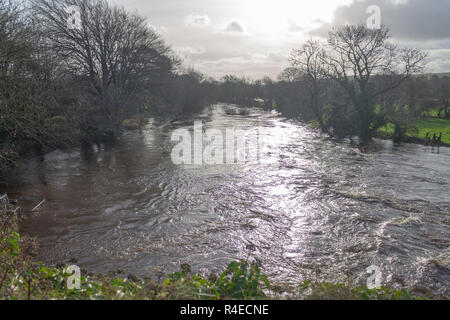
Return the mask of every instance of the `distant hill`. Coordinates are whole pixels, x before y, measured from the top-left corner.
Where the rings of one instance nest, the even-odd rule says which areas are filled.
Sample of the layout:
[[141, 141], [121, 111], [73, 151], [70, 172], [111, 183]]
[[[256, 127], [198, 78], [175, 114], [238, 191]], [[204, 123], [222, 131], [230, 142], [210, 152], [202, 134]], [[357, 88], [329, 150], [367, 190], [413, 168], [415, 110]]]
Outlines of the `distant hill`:
[[450, 72], [445, 72], [447, 73], [427, 73], [413, 74], [410, 76], [414, 78], [421, 77], [425, 77], [429, 79], [434, 76], [438, 76], [440, 78], [446, 77], [450, 77]]
[[419, 76], [426, 76], [430, 78], [435, 75], [442, 78], [443, 77], [450, 77], [450, 72], [446, 72], [448, 73], [428, 73], [421, 75], [416, 75]]

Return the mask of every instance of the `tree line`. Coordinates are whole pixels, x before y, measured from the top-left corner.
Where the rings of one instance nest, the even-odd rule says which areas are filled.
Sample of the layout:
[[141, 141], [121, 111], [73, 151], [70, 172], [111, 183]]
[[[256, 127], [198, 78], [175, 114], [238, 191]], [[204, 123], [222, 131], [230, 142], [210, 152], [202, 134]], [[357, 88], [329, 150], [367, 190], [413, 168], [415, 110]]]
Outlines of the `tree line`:
[[[115, 140], [120, 134], [123, 120], [130, 115], [145, 112], [150, 108], [152, 112], [177, 114], [201, 109], [206, 102], [204, 76], [192, 70], [184, 68], [181, 60], [143, 17], [128, 12], [124, 9], [110, 4], [105, 0], [34, 0], [28, 1], [0, 0], [0, 174], [13, 166], [22, 154], [31, 150], [42, 152], [56, 148], [107, 140]], [[72, 13], [69, 9], [75, 5], [79, 12], [77, 26], [71, 25]]]
[[389, 29], [383, 25], [380, 29], [371, 29], [363, 25], [349, 25], [334, 28], [325, 42], [311, 40], [306, 42], [299, 48], [293, 49], [290, 56], [290, 65], [281, 72], [276, 82], [269, 78], [255, 81], [231, 76], [224, 77], [220, 84], [222, 94], [221, 101], [248, 105], [257, 103], [268, 109], [275, 109], [290, 117], [309, 122], [314, 120], [323, 132], [333, 137], [359, 137], [361, 142], [367, 142], [377, 135], [380, 128], [389, 124], [393, 126], [393, 139], [397, 142], [405, 141], [408, 130], [414, 129], [414, 121], [420, 118], [431, 116], [450, 120], [450, 75], [423, 74], [427, 55], [424, 51], [412, 48], [402, 48], [392, 43]]
[[[400, 48], [391, 42], [389, 28], [369, 29], [363, 25], [335, 27], [325, 42], [311, 40], [291, 51], [290, 66], [282, 71], [277, 80], [266, 77], [257, 81], [231, 75], [216, 80], [184, 66], [183, 62], [143, 17], [111, 4], [106, 0], [0, 0], [0, 174], [15, 165], [20, 156], [31, 150], [43, 152], [56, 148], [116, 139], [120, 136], [124, 120], [136, 114], [149, 113], [173, 117], [202, 110], [205, 105], [219, 101], [246, 106], [258, 106], [268, 109], [275, 109], [290, 117], [305, 121], [315, 121], [322, 131], [333, 137], [358, 137], [363, 141], [368, 141], [377, 134], [377, 130], [389, 123], [394, 125], [394, 140], [402, 141], [413, 120], [433, 111], [441, 118], [450, 118], [450, 77], [422, 75], [426, 54], [418, 49]], [[70, 23], [72, 18], [69, 8], [75, 5], [79, 12], [75, 26]]]

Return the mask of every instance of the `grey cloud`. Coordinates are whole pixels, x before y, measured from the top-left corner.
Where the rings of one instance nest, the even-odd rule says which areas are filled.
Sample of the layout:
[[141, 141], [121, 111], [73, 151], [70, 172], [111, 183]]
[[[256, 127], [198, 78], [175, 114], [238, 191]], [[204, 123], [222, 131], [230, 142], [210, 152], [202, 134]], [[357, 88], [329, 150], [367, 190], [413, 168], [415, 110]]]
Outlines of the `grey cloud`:
[[234, 22], [229, 23], [227, 27], [226, 26], [226, 31], [232, 33], [244, 33], [244, 29], [238, 22], [232, 21]]
[[429, 51], [428, 61], [427, 63], [426, 72], [433, 73], [439, 73], [443, 71], [450, 71], [450, 49], [440, 49], [438, 50], [433, 50]]
[[[274, 77], [289, 63], [286, 56], [292, 49], [311, 36], [308, 32], [313, 29], [312, 34], [326, 37], [332, 25], [316, 19], [312, 25], [307, 26], [292, 18], [290, 26], [287, 19], [284, 34], [280, 34], [279, 41], [269, 41], [263, 33], [258, 33], [251, 21], [246, 21], [239, 0], [194, 0], [190, 1], [170, 0], [163, 1], [153, 0], [109, 0], [149, 18], [149, 23], [163, 31], [163, 36], [167, 43], [186, 58], [186, 63], [209, 75], [218, 76], [230, 73], [258, 78], [267, 75]], [[417, 47], [430, 52], [429, 61], [429, 72], [439, 72], [450, 71], [450, 52], [445, 50], [450, 48], [450, 21], [448, 17], [450, 0], [410, 0], [403, 4], [394, 4], [389, 0], [379, 0], [361, 1], [357, 0], [350, 5], [336, 9], [335, 23], [367, 21], [366, 9], [370, 5], [380, 5], [382, 22], [391, 27], [393, 35], [400, 44]], [[191, 22], [198, 25], [186, 27], [186, 18], [191, 15]], [[209, 26], [205, 26], [207, 19], [202, 19], [205, 15], [210, 19]], [[238, 25], [227, 30], [233, 20]], [[304, 31], [297, 27], [305, 27]]]
[[304, 31], [304, 28], [296, 24], [294, 21], [290, 20], [289, 22], [288, 20], [288, 31], [293, 32], [297, 32]]
[[228, 74], [245, 75], [255, 79], [262, 78], [267, 75], [275, 77], [280, 71], [280, 63], [268, 60], [264, 61], [260, 61], [257, 59], [249, 59], [246, 57], [236, 57], [232, 58], [215, 60], [200, 61], [194, 65], [199, 69], [207, 72], [208, 70], [213, 72], [208, 73], [215, 77], [220, 78]]
[[[265, 75], [275, 77], [289, 61], [276, 52], [288, 53], [296, 41], [292, 43], [284, 43], [275, 45], [268, 43], [266, 38], [249, 36], [252, 27], [245, 25], [245, 16], [242, 16], [241, 1], [237, 0], [194, 0], [190, 1], [170, 0], [163, 1], [153, 0], [108, 0], [124, 6], [128, 10], [136, 12], [148, 18], [149, 23], [156, 27], [165, 26], [164, 39], [178, 53], [183, 57], [186, 65], [191, 66], [210, 76], [219, 77], [232, 73], [240, 76], [244, 75], [253, 78], [261, 78]], [[209, 17], [210, 23], [209, 27], [186, 26], [186, 19], [190, 16], [205, 16]], [[232, 21], [239, 25], [232, 33], [226, 30]], [[189, 21], [199, 20], [194, 18]]]
[[[450, 10], [450, 0], [435, 0], [431, 1], [417, 0], [373, 0], [367, 1], [355, 0], [349, 5], [341, 6], [335, 11], [333, 25], [365, 23], [368, 19], [367, 8], [371, 5], [376, 5], [380, 7], [381, 11], [381, 23], [390, 27], [394, 37], [401, 39], [428, 40], [446, 39], [450, 38], [450, 20], [449, 16]], [[330, 29], [330, 25], [324, 24], [311, 32], [312, 35], [325, 36]]]
[[328, 36], [329, 32], [333, 30], [334, 27], [331, 24], [327, 23], [323, 23], [323, 24], [316, 28], [310, 31], [309, 33], [311, 36], [315, 36], [325, 38]]
[[185, 24], [188, 26], [202, 27], [206, 27], [210, 25], [210, 19], [208, 15], [190, 15], [185, 18]]

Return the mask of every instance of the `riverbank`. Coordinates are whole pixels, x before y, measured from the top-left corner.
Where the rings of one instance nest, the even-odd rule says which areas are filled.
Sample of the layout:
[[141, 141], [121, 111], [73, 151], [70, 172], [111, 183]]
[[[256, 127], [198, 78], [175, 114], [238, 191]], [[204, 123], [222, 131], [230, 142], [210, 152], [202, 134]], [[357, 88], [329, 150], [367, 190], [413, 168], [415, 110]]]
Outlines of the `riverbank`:
[[[425, 139], [427, 133], [429, 133], [431, 139], [435, 133], [437, 137], [442, 132], [442, 141], [439, 146], [450, 147], [450, 119], [428, 118], [424, 118], [414, 122], [412, 127], [407, 131], [403, 141], [405, 143], [409, 143], [426, 145], [430, 144]], [[392, 140], [394, 136], [394, 125], [390, 123], [378, 130], [375, 137], [384, 140]], [[315, 129], [320, 129], [319, 123], [315, 120], [308, 122], [309, 126]]]
[[[405, 142], [410, 143], [427, 144], [425, 138], [428, 132], [431, 139], [435, 133], [437, 137], [442, 132], [442, 141], [441, 146], [445, 146], [450, 147], [450, 119], [430, 118], [423, 118], [413, 122], [410, 129], [406, 133]], [[394, 124], [389, 124], [379, 129], [377, 138], [388, 139], [392, 139], [394, 134]]]
[[33, 261], [38, 244], [34, 239], [20, 236], [19, 231], [19, 210], [13, 205], [7, 204], [0, 209], [0, 220], [2, 227], [0, 231], [0, 299], [9, 300], [47, 300], [52, 299], [67, 300], [223, 300], [241, 299], [245, 300], [276, 299], [307, 299], [368, 300], [389, 299], [397, 300], [426, 299], [417, 293], [404, 290], [397, 290], [385, 288], [369, 289], [365, 286], [352, 287], [344, 284], [322, 283], [306, 280], [296, 287], [271, 284], [268, 278], [261, 271], [259, 266], [243, 261], [230, 263], [220, 275], [211, 274], [207, 277], [192, 273], [189, 265], [182, 265], [180, 271], [167, 275], [155, 269], [148, 278], [137, 277], [133, 275], [125, 276], [122, 271], [113, 272], [106, 275], [93, 274], [81, 269], [80, 284], [79, 288], [69, 289], [67, 284], [71, 275], [66, 271], [68, 266], [62, 264], [55, 267], [48, 267], [39, 262]]

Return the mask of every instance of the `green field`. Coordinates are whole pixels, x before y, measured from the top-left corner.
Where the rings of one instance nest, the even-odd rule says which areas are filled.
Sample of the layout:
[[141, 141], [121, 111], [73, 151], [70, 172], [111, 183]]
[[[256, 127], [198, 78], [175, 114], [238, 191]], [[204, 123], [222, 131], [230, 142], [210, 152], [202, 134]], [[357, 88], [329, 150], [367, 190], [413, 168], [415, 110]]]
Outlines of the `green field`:
[[[414, 121], [407, 133], [407, 136], [414, 138], [424, 139], [427, 133], [430, 133], [431, 137], [435, 132], [437, 136], [442, 131], [442, 140], [443, 144], [450, 145], [450, 119], [426, 118]], [[394, 131], [394, 127], [393, 124], [389, 124], [383, 127], [379, 130], [381, 134], [388, 135], [393, 135]]]

